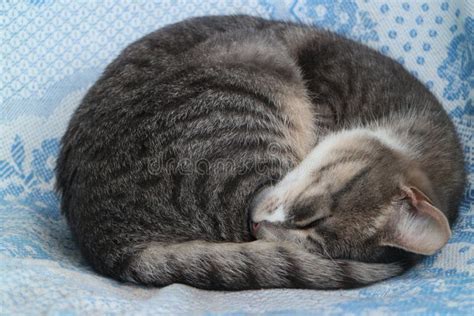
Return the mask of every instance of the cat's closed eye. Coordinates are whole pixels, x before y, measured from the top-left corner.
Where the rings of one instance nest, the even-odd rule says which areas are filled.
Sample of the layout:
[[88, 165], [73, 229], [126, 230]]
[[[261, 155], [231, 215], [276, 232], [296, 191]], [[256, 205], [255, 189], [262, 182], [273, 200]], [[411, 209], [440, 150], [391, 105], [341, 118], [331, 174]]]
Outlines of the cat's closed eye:
[[324, 217], [318, 218], [309, 222], [309, 223], [301, 224], [297, 224], [294, 226], [298, 229], [305, 230], [317, 228], [320, 225], [331, 216], [326, 216]]

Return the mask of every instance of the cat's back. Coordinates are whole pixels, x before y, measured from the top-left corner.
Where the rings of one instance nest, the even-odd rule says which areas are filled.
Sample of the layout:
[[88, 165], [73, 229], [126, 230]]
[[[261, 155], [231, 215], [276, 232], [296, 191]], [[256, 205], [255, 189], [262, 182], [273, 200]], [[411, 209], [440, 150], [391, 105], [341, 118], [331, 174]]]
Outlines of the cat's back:
[[[260, 187], [278, 179], [300, 160], [313, 144], [313, 116], [301, 75], [286, 49], [271, 29], [279, 24], [256, 18], [242, 16], [197, 18], [167, 27], [149, 35], [126, 48], [118, 58], [108, 66], [103, 75], [87, 94], [69, 124], [58, 160], [58, 188], [62, 195], [62, 209], [85, 254], [92, 262], [113, 243], [124, 245], [147, 240], [166, 240], [187, 239], [244, 241], [250, 239], [246, 212], [253, 196]], [[102, 259], [96, 265], [104, 264]]]

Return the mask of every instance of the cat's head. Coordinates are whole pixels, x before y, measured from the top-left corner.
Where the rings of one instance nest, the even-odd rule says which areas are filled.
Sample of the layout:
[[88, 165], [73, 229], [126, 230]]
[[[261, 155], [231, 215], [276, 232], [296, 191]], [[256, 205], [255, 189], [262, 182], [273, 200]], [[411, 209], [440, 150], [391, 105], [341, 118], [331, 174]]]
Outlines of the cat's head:
[[451, 234], [449, 224], [445, 215], [438, 209], [439, 205], [427, 176], [406, 154], [406, 149], [384, 131], [353, 130], [343, 132], [327, 138], [322, 142], [292, 171], [274, 186], [267, 188], [258, 194], [253, 203], [251, 212], [253, 233], [257, 239], [294, 242], [310, 250], [324, 253], [333, 258], [347, 258], [365, 260], [383, 252], [388, 246], [402, 249], [412, 253], [427, 255], [433, 253], [446, 244]]

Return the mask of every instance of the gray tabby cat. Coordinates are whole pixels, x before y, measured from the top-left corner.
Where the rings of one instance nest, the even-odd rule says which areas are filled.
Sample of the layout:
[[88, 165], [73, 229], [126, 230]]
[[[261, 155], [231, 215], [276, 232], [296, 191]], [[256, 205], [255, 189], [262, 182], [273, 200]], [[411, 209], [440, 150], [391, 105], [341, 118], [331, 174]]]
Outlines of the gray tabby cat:
[[246, 16], [223, 16], [195, 18], [162, 28], [127, 47], [90, 90], [75, 113], [63, 138], [57, 168], [57, 187], [62, 196], [61, 208], [85, 257], [97, 271], [120, 280], [159, 286], [178, 282], [201, 288], [235, 290], [281, 287], [327, 289], [354, 287], [385, 279], [401, 273], [420, 255], [432, 254], [446, 244], [463, 189], [464, 175], [461, 149], [452, 124], [436, 98], [397, 63], [364, 46], [330, 33], [310, 27]]

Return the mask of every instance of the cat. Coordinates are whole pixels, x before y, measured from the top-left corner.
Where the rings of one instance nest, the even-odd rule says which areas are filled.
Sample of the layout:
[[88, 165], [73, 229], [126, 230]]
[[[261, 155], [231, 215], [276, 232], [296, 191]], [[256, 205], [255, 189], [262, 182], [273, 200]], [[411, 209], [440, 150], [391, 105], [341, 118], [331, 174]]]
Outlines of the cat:
[[335, 289], [358, 287], [401, 274], [422, 255], [432, 254], [444, 246], [450, 237], [465, 179], [462, 151], [452, 123], [436, 98], [399, 64], [369, 48], [330, 32], [310, 26], [241, 15], [197, 17], [167, 26], [144, 37], [125, 48], [90, 89], [73, 115], [62, 141], [56, 169], [58, 191], [61, 195], [61, 208], [84, 256], [96, 271], [119, 280], [154, 286], [181, 283], [204, 289], [229, 290], [284, 288]]

